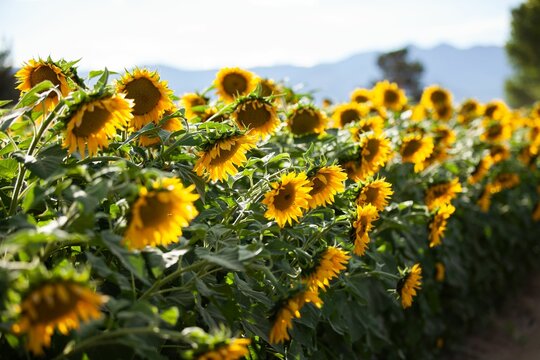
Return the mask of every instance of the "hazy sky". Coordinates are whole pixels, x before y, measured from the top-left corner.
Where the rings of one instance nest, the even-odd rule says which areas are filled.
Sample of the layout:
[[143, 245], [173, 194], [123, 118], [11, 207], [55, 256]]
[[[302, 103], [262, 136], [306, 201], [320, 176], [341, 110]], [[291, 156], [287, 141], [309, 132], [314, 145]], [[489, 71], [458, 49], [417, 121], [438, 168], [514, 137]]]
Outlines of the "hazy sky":
[[462, 47], [477, 45], [503, 45], [509, 35], [510, 9], [519, 4], [519, 0], [254, 0], [0, 0], [0, 42], [11, 44], [14, 63], [18, 65], [23, 61], [36, 56], [72, 59], [82, 58], [80, 67], [96, 69], [106, 67], [119, 70], [138, 64], [162, 64], [191, 69], [203, 69], [237, 65], [244, 67], [279, 64], [309, 65], [337, 60], [362, 51], [391, 49], [408, 44], [429, 47], [443, 42]]

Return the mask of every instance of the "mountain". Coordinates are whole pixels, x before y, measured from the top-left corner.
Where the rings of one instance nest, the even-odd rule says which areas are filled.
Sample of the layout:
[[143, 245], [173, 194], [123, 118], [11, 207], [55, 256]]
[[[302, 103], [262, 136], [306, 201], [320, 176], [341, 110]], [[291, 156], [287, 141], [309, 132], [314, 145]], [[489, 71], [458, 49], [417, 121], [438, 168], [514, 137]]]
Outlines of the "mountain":
[[[424, 85], [438, 84], [452, 91], [457, 102], [469, 97], [473, 97], [485, 102], [495, 98], [504, 98], [504, 81], [511, 73], [511, 68], [508, 62], [503, 48], [495, 46], [476, 46], [466, 49], [461, 49], [444, 44], [431, 48], [425, 49], [414, 46], [409, 47], [410, 59], [418, 60], [424, 65], [425, 71], [422, 81]], [[306, 91], [315, 90], [317, 98], [329, 97], [338, 101], [346, 101], [350, 92], [356, 87], [369, 87], [373, 81], [381, 77], [375, 61], [380, 52], [366, 52], [354, 55], [338, 62], [321, 64], [310, 67], [306, 67], [282, 65], [269, 67], [257, 67], [250, 69], [260, 76], [285, 81], [290, 85], [303, 84]], [[167, 80], [170, 86], [178, 95], [196, 90], [202, 90], [211, 84], [217, 70], [189, 71], [161, 65], [151, 65], [147, 68], [157, 69], [160, 73], [161, 78]]]

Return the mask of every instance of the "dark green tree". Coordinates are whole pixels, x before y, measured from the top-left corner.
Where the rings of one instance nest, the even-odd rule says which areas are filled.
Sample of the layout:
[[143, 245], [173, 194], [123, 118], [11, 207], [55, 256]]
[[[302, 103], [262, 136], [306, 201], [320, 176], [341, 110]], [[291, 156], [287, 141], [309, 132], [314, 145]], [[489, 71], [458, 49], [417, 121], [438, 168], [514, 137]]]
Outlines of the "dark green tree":
[[381, 71], [384, 79], [397, 83], [402, 88], [406, 90], [408, 97], [417, 100], [420, 98], [422, 91], [421, 79], [424, 69], [423, 65], [417, 61], [410, 61], [408, 58], [409, 52], [408, 48], [405, 48], [379, 55], [377, 59], [377, 64]]
[[540, 99], [540, 0], [528, 0], [512, 10], [511, 36], [506, 45], [506, 50], [510, 61], [514, 68], [514, 75], [506, 81], [505, 88], [508, 102], [513, 106], [524, 106], [529, 105]]
[[18, 98], [19, 94], [18, 90], [15, 89], [16, 81], [14, 75], [15, 72], [10, 63], [10, 58], [9, 60], [10, 52], [8, 49], [0, 49], [0, 100], [15, 100]]

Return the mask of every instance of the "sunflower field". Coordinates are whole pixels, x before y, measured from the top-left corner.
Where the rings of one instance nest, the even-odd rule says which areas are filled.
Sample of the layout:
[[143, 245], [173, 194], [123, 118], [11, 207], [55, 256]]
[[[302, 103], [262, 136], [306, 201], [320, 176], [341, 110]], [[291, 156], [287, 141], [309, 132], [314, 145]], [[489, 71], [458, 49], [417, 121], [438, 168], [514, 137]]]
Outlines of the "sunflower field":
[[354, 89], [346, 102], [316, 104], [312, 93], [300, 93], [289, 86], [238, 68], [222, 68], [205, 91], [175, 95], [156, 71], [139, 68], [120, 74], [92, 70], [85, 79], [77, 73], [76, 62], [48, 59], [29, 60], [16, 74], [21, 97], [17, 104], [0, 101], [0, 359], [431, 359], [451, 350], [488, 310], [530, 273], [540, 252], [540, 174], [537, 167], [540, 144], [540, 106], [514, 110], [498, 99], [482, 105], [472, 98], [457, 106], [448, 90], [435, 85], [426, 88], [419, 103], [410, 102], [401, 88], [385, 80], [368, 89]]

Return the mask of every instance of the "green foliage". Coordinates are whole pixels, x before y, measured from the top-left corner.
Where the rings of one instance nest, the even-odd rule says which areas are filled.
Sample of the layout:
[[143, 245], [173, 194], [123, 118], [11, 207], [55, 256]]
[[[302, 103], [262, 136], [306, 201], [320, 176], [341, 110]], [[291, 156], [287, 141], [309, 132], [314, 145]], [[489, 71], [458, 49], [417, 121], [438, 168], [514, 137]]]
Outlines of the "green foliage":
[[399, 87], [405, 89], [412, 99], [419, 101], [422, 91], [421, 77], [422, 77], [424, 70], [423, 65], [418, 61], [412, 61], [408, 59], [408, 48], [405, 48], [379, 55], [377, 59], [377, 64], [382, 73], [382, 78], [397, 83]]

